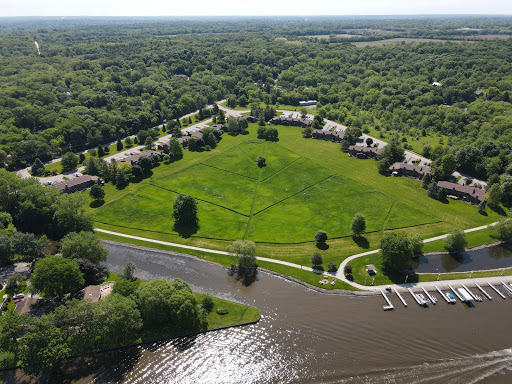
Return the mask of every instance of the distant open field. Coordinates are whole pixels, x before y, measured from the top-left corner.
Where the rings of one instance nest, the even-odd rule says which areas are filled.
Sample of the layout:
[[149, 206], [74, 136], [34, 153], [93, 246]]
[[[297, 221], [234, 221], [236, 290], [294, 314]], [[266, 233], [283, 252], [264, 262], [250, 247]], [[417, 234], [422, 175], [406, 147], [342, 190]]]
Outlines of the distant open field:
[[378, 40], [376, 41], [358, 42], [351, 43], [357, 47], [376, 46], [390, 45], [397, 44], [419, 42], [445, 42], [449, 41], [462, 43], [471, 41], [455, 40], [432, 39], [418, 38], [391, 38], [393, 39]]

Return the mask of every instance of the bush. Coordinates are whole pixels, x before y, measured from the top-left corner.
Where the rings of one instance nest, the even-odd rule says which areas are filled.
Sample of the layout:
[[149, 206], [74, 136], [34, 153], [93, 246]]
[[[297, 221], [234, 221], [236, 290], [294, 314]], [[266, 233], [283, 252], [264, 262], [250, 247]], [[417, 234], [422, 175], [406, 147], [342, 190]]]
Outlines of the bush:
[[206, 145], [205, 147], [205, 151], [211, 151], [211, 149], [210, 145]]
[[328, 237], [325, 231], [321, 230], [318, 230], [315, 236], [315, 240], [319, 243], [324, 243], [327, 241]]
[[266, 161], [265, 157], [261, 156], [259, 156], [257, 160], [257, 166], [261, 168], [266, 166]]
[[316, 252], [311, 256], [311, 261], [313, 266], [319, 266], [323, 264], [323, 258], [320, 253]]
[[338, 268], [337, 269], [337, 264], [335, 262], [331, 261], [330, 263], [329, 261], [328, 268], [328, 272], [337, 272]]
[[500, 240], [507, 240], [512, 238], [512, 219], [505, 219], [500, 221], [496, 224], [495, 229], [497, 236]]
[[464, 250], [467, 245], [466, 233], [459, 229], [455, 229], [452, 233], [451, 232], [445, 240], [445, 247], [448, 252], [459, 252]]
[[344, 273], [347, 274], [352, 274], [352, 266], [348, 265], [347, 264], [344, 268]]
[[203, 309], [208, 313], [212, 311], [214, 307], [214, 303], [213, 298], [211, 295], [207, 294], [203, 294], [202, 296], [202, 300], [201, 304]]

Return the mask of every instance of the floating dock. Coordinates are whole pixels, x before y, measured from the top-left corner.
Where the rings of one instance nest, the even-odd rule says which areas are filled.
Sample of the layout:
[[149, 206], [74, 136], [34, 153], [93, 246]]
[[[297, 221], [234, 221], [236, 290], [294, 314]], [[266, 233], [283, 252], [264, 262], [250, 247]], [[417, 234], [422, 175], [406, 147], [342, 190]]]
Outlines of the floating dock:
[[384, 310], [393, 310], [394, 308], [394, 307], [391, 302], [386, 295], [382, 289], [381, 291], [382, 295], [386, 301], [388, 305], [383, 307]]
[[510, 296], [512, 297], [512, 286], [511, 288], [509, 284], [508, 284], [503, 281], [501, 281], [502, 284], [506, 291], [509, 295]]
[[407, 307], [407, 303], [406, 302], [399, 292], [395, 289], [395, 292], [405, 307]]
[[422, 289], [428, 299], [435, 305], [437, 303], [437, 299], [434, 296], [430, 295], [424, 287], [422, 287]]
[[462, 295], [450, 285], [449, 286], [449, 287], [453, 292], [459, 299], [461, 302], [465, 302], [466, 301], [464, 297], [460, 296]]
[[481, 302], [482, 300], [483, 299], [479, 296], [472, 293], [474, 292], [472, 292], [463, 284], [461, 284], [462, 286], [475, 301], [477, 301]]
[[456, 302], [456, 301], [450, 298], [443, 293], [439, 287], [435, 286], [436, 289], [439, 293], [443, 299], [447, 301], [447, 303], [451, 304], [455, 304]]
[[414, 293], [409, 287], [408, 290], [412, 296], [418, 304], [419, 305], [424, 307], [428, 305], [428, 302], [425, 300], [421, 299], [415, 294]]
[[506, 299], [506, 296], [493, 285], [490, 283], [488, 283], [489, 286], [504, 299]]
[[477, 283], [475, 282], [476, 287], [490, 300], [492, 301], [492, 297]]

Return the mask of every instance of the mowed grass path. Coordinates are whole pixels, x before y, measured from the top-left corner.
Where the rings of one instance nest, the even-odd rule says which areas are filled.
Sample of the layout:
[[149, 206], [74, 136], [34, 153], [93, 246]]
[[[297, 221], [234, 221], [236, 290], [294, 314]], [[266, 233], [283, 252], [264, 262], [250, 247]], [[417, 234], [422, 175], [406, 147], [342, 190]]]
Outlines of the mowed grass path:
[[[338, 144], [302, 138], [301, 129], [294, 127], [279, 127], [279, 143], [267, 142], [256, 138], [256, 124], [251, 124], [248, 135], [233, 137], [224, 135], [217, 148], [209, 152], [184, 152], [184, 158], [169, 165], [162, 164], [154, 169], [150, 177], [120, 190], [109, 184], [106, 188], [106, 204], [93, 210], [98, 227], [140, 236], [223, 250], [232, 240], [244, 237], [258, 242], [258, 255], [288, 260], [307, 265], [312, 252], [317, 251], [313, 236], [319, 228], [328, 232], [330, 248], [323, 251], [324, 261], [340, 261], [348, 255], [377, 247], [384, 230], [403, 229], [427, 238], [449, 232], [454, 228], [469, 228], [499, 220], [498, 215], [488, 209], [488, 216], [477, 215], [475, 206], [459, 201], [454, 201], [444, 204], [427, 197], [419, 182], [408, 178], [391, 178], [377, 174], [377, 162], [352, 158], [341, 152]], [[199, 201], [200, 229], [189, 238], [182, 238], [172, 230], [172, 204], [177, 193], [193, 194]], [[366, 245], [356, 244], [351, 236], [350, 227], [352, 217], [359, 211], [367, 217]], [[255, 163], [259, 155], [266, 158], [267, 166], [260, 170]]]

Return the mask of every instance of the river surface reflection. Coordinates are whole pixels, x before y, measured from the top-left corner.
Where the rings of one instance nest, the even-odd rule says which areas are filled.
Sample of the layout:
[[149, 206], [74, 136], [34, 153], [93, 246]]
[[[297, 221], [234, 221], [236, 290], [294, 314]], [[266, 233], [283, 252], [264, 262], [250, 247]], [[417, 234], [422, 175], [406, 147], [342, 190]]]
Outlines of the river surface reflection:
[[[386, 312], [382, 310], [383, 298], [379, 296], [361, 297], [322, 294], [287, 280], [261, 272], [256, 283], [247, 288], [228, 275], [223, 267], [192, 258], [109, 243], [110, 254], [106, 264], [111, 269], [119, 272], [127, 261], [132, 260], [138, 265], [137, 277], [148, 279], [180, 277], [189, 282], [194, 290], [255, 306], [262, 310], [262, 320], [257, 324], [104, 353], [91, 360], [70, 360], [49, 382], [109, 383], [114, 382], [137, 383], [440, 383], [512, 383], [512, 335], [510, 331], [511, 299], [479, 302], [472, 308], [462, 304], [450, 305], [443, 302], [425, 309], [413, 304], [409, 296], [409, 308], [402, 307], [396, 296], [390, 296], [396, 310]], [[11, 375], [6, 379], [16, 381], [22, 378]]]
[[449, 254], [422, 255], [414, 260], [412, 267], [417, 273], [435, 273], [438, 271], [442, 273], [447, 272], [468, 272], [474, 270], [496, 269], [512, 267], [512, 243], [506, 243], [489, 247], [460, 253], [455, 255]]

